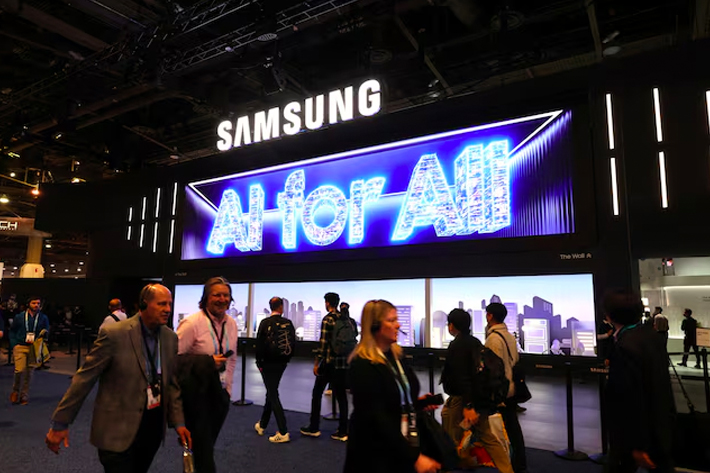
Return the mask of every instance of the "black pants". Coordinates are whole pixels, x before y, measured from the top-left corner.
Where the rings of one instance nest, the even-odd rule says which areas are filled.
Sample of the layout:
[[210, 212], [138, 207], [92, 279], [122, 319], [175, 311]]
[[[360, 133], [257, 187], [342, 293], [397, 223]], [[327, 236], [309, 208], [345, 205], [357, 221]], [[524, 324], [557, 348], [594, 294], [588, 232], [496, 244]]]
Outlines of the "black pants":
[[230, 403], [229, 395], [226, 390], [221, 390], [220, 396], [210, 396], [203, 399], [190, 399], [188, 403], [183, 404], [186, 426], [191, 433], [193, 457], [196, 471], [200, 473], [213, 473], [217, 471], [214, 459], [214, 446], [227, 415]]
[[104, 468], [105, 473], [147, 473], [155, 455], [163, 439], [163, 412], [161, 407], [144, 412], [137, 435], [130, 447], [125, 452], [115, 452], [99, 449], [99, 459]]
[[272, 412], [276, 420], [279, 432], [285, 435], [288, 431], [286, 420], [278, 391], [280, 382], [288, 363], [278, 362], [280, 363], [269, 363], [265, 362], [262, 366], [261, 372], [266, 390], [266, 398], [260, 422], [260, 426], [265, 430], [268, 425]]
[[339, 423], [338, 432], [342, 434], [347, 434], [348, 426], [348, 403], [346, 390], [347, 382], [347, 369], [337, 369], [333, 366], [328, 366], [325, 371], [325, 374], [316, 377], [315, 383], [313, 388], [312, 399], [310, 425], [312, 429], [319, 430], [320, 422], [321, 405], [323, 393], [329, 382], [330, 383], [333, 396], [337, 399], [339, 414]]
[[695, 340], [684, 339], [684, 347], [683, 351], [687, 354], [683, 354], [682, 363], [686, 365], [688, 358], [688, 354], [692, 348], [695, 354], [696, 358], [696, 365], [700, 366], [700, 355], [698, 346]]
[[508, 400], [505, 405], [501, 410], [501, 414], [505, 425], [512, 449], [512, 455], [511, 462], [515, 473], [523, 473], [527, 471], [527, 464], [524, 439], [521, 427], [518, 420], [517, 411], [517, 405], [513, 400]]
[[[628, 444], [627, 439], [615, 434], [615, 432], [610, 432], [609, 439], [609, 453], [605, 473], [636, 473], [638, 469], [632, 455], [632, 449]], [[654, 447], [652, 452], [648, 452], [651, 459], [656, 465], [656, 469], [650, 470], [654, 473], [674, 473], [675, 471], [669, 445], [659, 447]]]

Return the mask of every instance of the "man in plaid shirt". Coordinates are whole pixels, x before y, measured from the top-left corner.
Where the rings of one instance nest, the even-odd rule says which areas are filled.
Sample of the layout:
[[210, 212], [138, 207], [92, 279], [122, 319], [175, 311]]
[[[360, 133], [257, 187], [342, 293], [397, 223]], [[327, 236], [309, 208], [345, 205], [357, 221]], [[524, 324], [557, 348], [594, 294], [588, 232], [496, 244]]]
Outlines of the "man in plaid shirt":
[[300, 429], [303, 435], [311, 437], [318, 437], [322, 434], [319, 429], [322, 396], [326, 387], [330, 383], [334, 395], [338, 401], [339, 421], [338, 430], [330, 437], [343, 442], [347, 440], [348, 406], [346, 391], [347, 367], [348, 369], [347, 356], [338, 356], [333, 352], [332, 343], [336, 321], [341, 315], [337, 310], [340, 300], [339, 294], [329, 292], [324, 296], [325, 302], [325, 307], [328, 312], [322, 321], [321, 326], [320, 346], [316, 352], [314, 371], [316, 378], [312, 393], [312, 399], [310, 424]]

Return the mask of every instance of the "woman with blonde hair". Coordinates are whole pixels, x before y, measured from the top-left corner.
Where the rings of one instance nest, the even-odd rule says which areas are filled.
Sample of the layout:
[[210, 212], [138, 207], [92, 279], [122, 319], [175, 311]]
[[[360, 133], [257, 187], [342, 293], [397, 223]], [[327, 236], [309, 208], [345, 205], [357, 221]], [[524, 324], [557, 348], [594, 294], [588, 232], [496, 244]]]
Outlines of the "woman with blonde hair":
[[399, 325], [396, 308], [386, 300], [371, 300], [364, 305], [361, 321], [361, 340], [350, 357], [350, 382], [354, 408], [350, 421], [349, 438], [344, 473], [435, 473], [442, 467], [439, 463], [419, 452], [414, 401], [418, 397], [419, 383], [415, 373], [401, 362], [402, 350], [397, 343]]

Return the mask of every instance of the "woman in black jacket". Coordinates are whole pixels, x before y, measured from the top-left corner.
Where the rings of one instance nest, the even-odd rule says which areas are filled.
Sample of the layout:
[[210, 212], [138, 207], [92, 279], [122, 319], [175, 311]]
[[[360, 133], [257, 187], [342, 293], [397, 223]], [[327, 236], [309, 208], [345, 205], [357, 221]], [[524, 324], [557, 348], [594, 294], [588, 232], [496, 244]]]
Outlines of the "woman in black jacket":
[[436, 473], [441, 467], [435, 460], [421, 454], [416, 445], [416, 435], [410, 435], [409, 420], [414, 414], [412, 406], [418, 395], [419, 385], [416, 375], [399, 361], [403, 351], [397, 344], [399, 326], [396, 308], [389, 302], [382, 300], [368, 301], [363, 310], [361, 322], [362, 326], [361, 340], [351, 356], [350, 381], [354, 408], [350, 421], [349, 436], [344, 473]]

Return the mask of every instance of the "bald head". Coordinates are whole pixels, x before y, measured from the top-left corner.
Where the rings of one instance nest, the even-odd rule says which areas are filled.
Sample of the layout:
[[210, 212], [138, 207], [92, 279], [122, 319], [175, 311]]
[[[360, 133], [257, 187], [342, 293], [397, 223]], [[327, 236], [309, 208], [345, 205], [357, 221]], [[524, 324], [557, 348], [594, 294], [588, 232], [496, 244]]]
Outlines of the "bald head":
[[122, 309], [122, 304], [121, 300], [116, 298], [117, 299], [112, 299], [109, 303], [109, 310], [110, 312], [114, 312]]
[[168, 288], [159, 284], [152, 284], [143, 288], [140, 295], [140, 298], [144, 305], [141, 309], [140, 316], [147, 328], [154, 329], [167, 323], [172, 311], [172, 294]]

